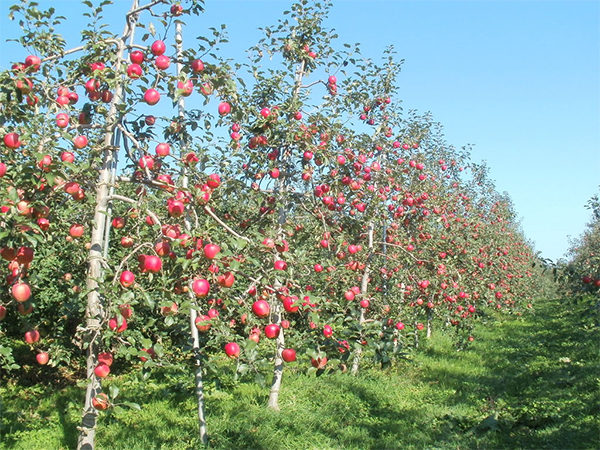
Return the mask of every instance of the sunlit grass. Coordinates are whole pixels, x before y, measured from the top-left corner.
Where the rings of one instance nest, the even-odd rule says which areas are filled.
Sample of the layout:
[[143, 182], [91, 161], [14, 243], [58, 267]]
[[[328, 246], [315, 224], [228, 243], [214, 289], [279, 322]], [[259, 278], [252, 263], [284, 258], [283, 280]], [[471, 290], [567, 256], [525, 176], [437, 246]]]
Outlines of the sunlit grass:
[[[592, 301], [575, 303], [556, 300], [543, 303], [533, 315], [480, 325], [475, 331], [476, 340], [467, 350], [457, 351], [450, 337], [438, 333], [410, 358], [385, 371], [366, 369], [357, 378], [337, 372], [318, 376], [287, 371], [280, 399], [281, 412], [266, 410], [267, 389], [258, 385], [242, 383], [217, 390], [213, 386], [207, 390], [207, 412], [211, 447], [280, 449], [451, 448], [456, 449], [487, 448], [600, 448], [600, 379], [598, 318], [590, 307]], [[196, 407], [190, 381], [179, 373], [156, 373], [144, 385], [132, 375], [111, 378], [120, 387], [123, 400], [140, 403], [142, 411], [128, 410], [101, 415], [97, 436], [98, 448], [152, 449], [157, 448], [196, 448], [200, 446], [197, 437]], [[50, 386], [23, 387], [18, 384], [1, 387], [0, 448], [73, 448], [76, 443], [82, 392], [74, 386], [56, 391]]]

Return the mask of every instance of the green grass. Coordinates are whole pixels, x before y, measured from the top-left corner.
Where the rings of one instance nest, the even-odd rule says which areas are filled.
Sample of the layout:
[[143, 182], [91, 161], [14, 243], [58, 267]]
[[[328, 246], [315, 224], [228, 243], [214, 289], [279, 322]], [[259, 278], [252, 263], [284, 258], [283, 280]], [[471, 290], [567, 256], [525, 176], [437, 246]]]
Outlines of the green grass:
[[[242, 383], [218, 390], [210, 385], [207, 394], [207, 411], [211, 448], [303, 449], [322, 448], [450, 448], [454, 449], [491, 448], [544, 448], [559, 449], [600, 448], [600, 380], [598, 315], [591, 312], [592, 301], [554, 300], [541, 304], [535, 313], [527, 317], [478, 325], [475, 342], [465, 351], [457, 351], [447, 336], [437, 334], [409, 359], [385, 371], [365, 370], [356, 378], [340, 373], [312, 376], [287, 372], [280, 398], [281, 412], [266, 411], [267, 390], [257, 385]], [[120, 386], [122, 399], [142, 404], [142, 411], [128, 410], [101, 415], [97, 436], [98, 448], [146, 449], [199, 447], [191, 382], [180, 374], [165, 372], [154, 374], [143, 387], [133, 374], [112, 378]], [[51, 386], [24, 386], [18, 383], [0, 387], [0, 448], [73, 448], [76, 442], [82, 391], [74, 386], [57, 390]]]

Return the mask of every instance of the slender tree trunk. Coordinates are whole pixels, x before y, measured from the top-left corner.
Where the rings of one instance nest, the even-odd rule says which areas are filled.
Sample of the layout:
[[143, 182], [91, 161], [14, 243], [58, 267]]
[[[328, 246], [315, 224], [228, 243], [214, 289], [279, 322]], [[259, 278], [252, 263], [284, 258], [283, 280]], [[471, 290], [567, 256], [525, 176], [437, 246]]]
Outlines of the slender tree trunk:
[[[111, 177], [111, 169], [118, 150], [114, 146], [114, 131], [117, 121], [117, 106], [122, 102], [122, 84], [117, 84], [106, 120], [107, 127], [103, 142], [104, 148], [103, 161], [96, 187], [95, 197], [96, 201], [91, 239], [91, 245], [88, 257], [88, 270], [86, 282], [86, 287], [88, 292], [85, 317], [86, 324], [83, 336], [83, 343], [87, 350], [86, 366], [88, 382], [77, 448], [88, 450], [95, 448], [95, 433], [97, 417], [97, 412], [92, 405], [92, 400], [101, 390], [100, 380], [94, 375], [94, 370], [97, 364], [98, 342], [103, 320], [103, 307], [99, 289], [99, 282], [103, 275], [103, 253], [108, 202]], [[137, 19], [136, 15], [128, 15], [128, 22], [125, 27], [122, 37], [118, 44], [115, 67], [115, 72], [119, 72], [128, 36], [134, 30]], [[133, 0], [132, 10], [137, 9], [137, 0]]]
[[432, 333], [432, 325], [433, 313], [431, 309], [428, 309], [427, 316], [427, 326], [426, 337], [429, 339], [431, 337]]
[[[198, 315], [196, 310], [193, 306], [190, 311], [190, 330], [192, 341], [192, 350], [195, 368], [195, 392], [197, 400], [197, 409], [200, 440], [204, 446], [208, 444], [208, 439], [206, 423], [202, 371], [203, 372], [200, 346], [199, 341], [199, 334], [195, 322]], [[177, 21], [176, 28], [177, 68], [177, 72], [178, 78], [181, 73], [183, 68], [183, 45], [182, 26], [181, 22]], [[183, 95], [178, 98], [178, 114], [181, 120], [185, 118], [185, 101]], [[186, 168], [182, 166], [181, 177], [182, 189], [187, 189], [188, 185], [188, 178]], [[189, 215], [185, 215], [184, 224], [186, 232], [191, 232], [191, 225]], [[182, 141], [180, 149], [181, 157], [185, 154], [187, 143]], [[195, 298], [192, 290], [190, 288], [189, 295], [192, 305], [196, 306]]]
[[[273, 378], [270, 391], [268, 403], [268, 407], [279, 411], [278, 399], [283, 375], [283, 370], [284, 362], [282, 358], [282, 351], [285, 346], [285, 341], [283, 328], [280, 329], [276, 342], [276, 352], [275, 357]], [[281, 322], [281, 304], [276, 301], [274, 306], [273, 317], [275, 323], [280, 324]]]
[[[278, 399], [283, 375], [283, 366], [282, 351], [285, 345], [284, 331], [281, 326], [277, 339], [273, 375], [268, 403], [268, 407], [279, 411]], [[283, 227], [287, 219], [288, 201], [286, 195], [286, 186], [288, 175], [288, 162], [289, 156], [286, 148], [284, 150], [281, 161], [284, 169], [283, 176], [279, 178], [278, 183], [279, 194], [280, 198], [285, 200], [281, 205], [279, 209], [278, 220], [277, 239], [280, 240], [284, 238]], [[305, 64], [303, 60], [298, 67], [295, 76], [294, 86], [292, 94], [293, 99], [297, 99], [304, 74]], [[281, 304], [275, 293], [271, 307], [273, 314], [273, 320], [277, 325], [281, 325]], [[274, 285], [276, 292], [282, 285], [280, 280], [276, 279]], [[274, 260], [279, 258], [279, 252], [275, 252]]]
[[[369, 252], [366, 263], [361, 282], [361, 298], [366, 298], [368, 291], [368, 285], [370, 273], [370, 267], [373, 254], [373, 240], [374, 226], [373, 222], [369, 222], [368, 227], [368, 246]], [[353, 361], [351, 372], [355, 377], [358, 373], [362, 351], [362, 347], [358, 346], [355, 351]], [[361, 307], [361, 311], [359, 319], [360, 334], [359, 338], [362, 338], [362, 327], [365, 321], [365, 309]]]

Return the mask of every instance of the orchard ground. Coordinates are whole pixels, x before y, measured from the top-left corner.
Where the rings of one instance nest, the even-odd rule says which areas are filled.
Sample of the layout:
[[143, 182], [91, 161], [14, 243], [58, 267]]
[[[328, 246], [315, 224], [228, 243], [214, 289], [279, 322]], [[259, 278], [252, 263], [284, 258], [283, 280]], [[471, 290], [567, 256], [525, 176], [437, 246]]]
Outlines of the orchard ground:
[[[533, 314], [500, 321], [491, 316], [475, 327], [475, 339], [466, 350], [458, 351], [448, 335], [437, 331], [429, 341], [422, 340], [420, 352], [407, 353], [405, 360], [384, 371], [367, 369], [357, 377], [335, 371], [311, 376], [304, 374], [303, 363], [293, 363], [282, 388], [280, 413], [264, 409], [269, 390], [254, 383], [237, 383], [232, 376], [222, 376], [218, 386], [213, 383], [206, 387], [208, 419], [211, 426], [209, 446], [216, 448], [531, 448], [598, 448], [600, 444], [600, 412], [598, 343], [600, 339], [600, 316], [595, 299], [563, 298], [538, 302]], [[131, 371], [111, 379], [111, 385], [122, 388], [127, 401], [140, 403], [142, 410], [124, 409], [101, 413], [97, 444], [99, 448], [199, 448], [193, 411], [196, 407], [190, 377], [183, 372], [155, 371], [147, 381], [141, 381], [139, 372]], [[1, 387], [0, 447], [21, 449], [40, 448], [72, 448], [76, 445], [82, 391], [62, 379], [63, 388], [35, 382], [55, 369], [34, 367], [29, 370], [31, 377]]]

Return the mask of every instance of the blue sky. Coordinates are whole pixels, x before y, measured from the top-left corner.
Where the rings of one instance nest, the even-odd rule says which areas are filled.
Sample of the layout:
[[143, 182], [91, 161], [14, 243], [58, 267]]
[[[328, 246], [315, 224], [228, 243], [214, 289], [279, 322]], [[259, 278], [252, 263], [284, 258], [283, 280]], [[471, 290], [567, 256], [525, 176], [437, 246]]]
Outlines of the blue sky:
[[[567, 236], [579, 236], [591, 217], [584, 205], [600, 186], [600, 1], [451, 1], [336, 0], [327, 25], [338, 31], [340, 42], [361, 42], [364, 55], [378, 57], [387, 45], [392, 44], [405, 63], [399, 77], [400, 95], [405, 108], [431, 112], [435, 120], [443, 124], [448, 142], [457, 147], [473, 143], [473, 159], [487, 161], [499, 191], [510, 192], [526, 235], [544, 256], [555, 260], [563, 255], [568, 246]], [[226, 23], [231, 41], [224, 49], [225, 55], [237, 59], [244, 58], [244, 50], [260, 38], [259, 26], [274, 24], [289, 2], [284, 0], [206, 0], [206, 12], [191, 29], [197, 30]], [[38, 0], [42, 6], [51, 5], [71, 20], [65, 32], [66, 39], [76, 45], [77, 32], [84, 22], [78, 0]], [[0, 39], [16, 36], [18, 29], [7, 19], [9, 0], [0, 0]], [[27, 53], [3, 42], [0, 46], [0, 67], [6, 67], [10, 61], [23, 59]], [[126, 9], [130, 1], [116, 0], [115, 11]], [[122, 30], [122, 17], [114, 16], [115, 31]]]

